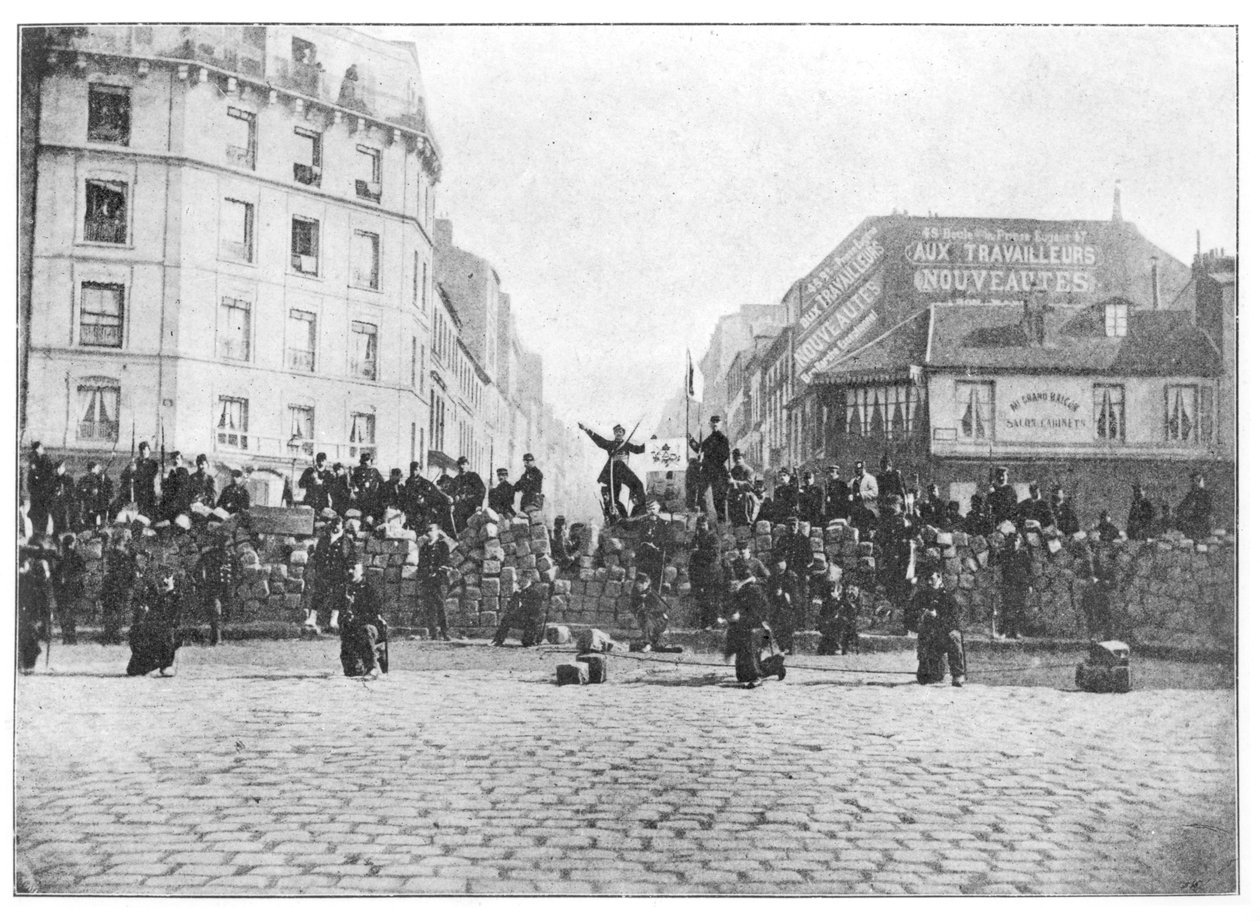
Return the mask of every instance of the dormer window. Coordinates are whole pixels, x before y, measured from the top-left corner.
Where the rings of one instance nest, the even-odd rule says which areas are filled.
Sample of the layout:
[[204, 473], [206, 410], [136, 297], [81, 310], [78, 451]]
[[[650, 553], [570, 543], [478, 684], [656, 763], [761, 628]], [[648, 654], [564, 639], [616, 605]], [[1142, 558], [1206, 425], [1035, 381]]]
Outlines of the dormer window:
[[1127, 326], [1129, 305], [1122, 303], [1104, 304], [1105, 333], [1107, 337], [1123, 337], [1127, 335]]

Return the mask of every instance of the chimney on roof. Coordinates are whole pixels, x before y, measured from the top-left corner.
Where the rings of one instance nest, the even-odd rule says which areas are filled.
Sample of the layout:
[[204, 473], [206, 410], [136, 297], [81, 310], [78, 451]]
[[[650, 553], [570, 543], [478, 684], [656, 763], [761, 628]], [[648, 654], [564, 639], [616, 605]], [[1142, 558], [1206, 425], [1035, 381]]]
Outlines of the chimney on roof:
[[1151, 279], [1152, 309], [1156, 310], [1160, 310], [1158, 263], [1158, 256], [1151, 255]]
[[1121, 187], [1120, 180], [1116, 179], [1113, 194], [1113, 205], [1112, 222], [1122, 222], [1121, 193]]

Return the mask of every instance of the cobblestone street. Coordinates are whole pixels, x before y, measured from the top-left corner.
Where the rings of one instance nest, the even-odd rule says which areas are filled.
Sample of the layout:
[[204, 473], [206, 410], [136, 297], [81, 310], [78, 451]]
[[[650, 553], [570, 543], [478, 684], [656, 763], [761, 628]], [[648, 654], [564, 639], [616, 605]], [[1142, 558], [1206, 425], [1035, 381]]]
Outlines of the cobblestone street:
[[[18, 862], [41, 892], [177, 894], [647, 894], [651, 893], [904, 894], [1180, 893], [1234, 889], [1234, 698], [1232, 690], [1140, 689], [1123, 696], [1070, 692], [1070, 669], [1045, 686], [917, 687], [908, 676], [839, 676], [790, 668], [787, 681], [748, 691], [731, 687], [731, 671], [614, 660], [609, 685], [557, 688], [553, 668], [571, 652], [395, 643], [393, 674], [375, 683], [340, 678], [334, 642], [260, 642], [183, 649], [176, 679], [121, 679], [127, 650], [89, 645], [53, 648], [53, 669], [16, 682], [16, 822]], [[802, 664], [910, 670], [911, 655], [886, 653], [853, 659], [797, 659]]]

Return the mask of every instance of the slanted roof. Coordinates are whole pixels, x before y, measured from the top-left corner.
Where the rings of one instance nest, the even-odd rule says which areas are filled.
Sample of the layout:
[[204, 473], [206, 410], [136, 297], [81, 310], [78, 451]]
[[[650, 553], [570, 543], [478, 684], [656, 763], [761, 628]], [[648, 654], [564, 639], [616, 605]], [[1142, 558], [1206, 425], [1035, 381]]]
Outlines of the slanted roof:
[[1113, 375], [1192, 376], [1212, 377], [1221, 374], [1221, 360], [1206, 334], [1194, 324], [1190, 311], [1139, 310], [1130, 304], [1125, 337], [1105, 335], [1105, 309], [1108, 304], [1124, 303], [1123, 299], [1115, 298], [1085, 307], [1055, 305], [1045, 315], [1044, 343], [1027, 327], [1023, 306], [972, 306], [941, 304], [933, 306], [932, 334], [929, 349], [930, 367], [1023, 371], [1104, 373]]
[[924, 309], [870, 342], [845, 356], [814, 376], [812, 382], [820, 384], [861, 383], [881, 383], [894, 380], [905, 381], [913, 374], [912, 369], [923, 367], [927, 350], [931, 318], [929, 310]]

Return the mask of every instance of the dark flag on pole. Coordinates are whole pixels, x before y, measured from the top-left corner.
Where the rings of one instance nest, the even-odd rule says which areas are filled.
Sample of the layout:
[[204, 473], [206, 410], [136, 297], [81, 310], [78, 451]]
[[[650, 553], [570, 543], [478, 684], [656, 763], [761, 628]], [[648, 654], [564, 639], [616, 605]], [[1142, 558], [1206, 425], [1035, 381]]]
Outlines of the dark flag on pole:
[[695, 398], [695, 389], [694, 382], [695, 374], [694, 367], [689, 349], [687, 351], [686, 393], [688, 398]]

